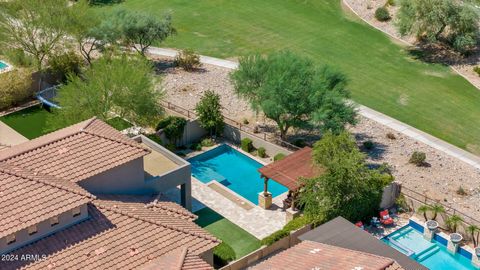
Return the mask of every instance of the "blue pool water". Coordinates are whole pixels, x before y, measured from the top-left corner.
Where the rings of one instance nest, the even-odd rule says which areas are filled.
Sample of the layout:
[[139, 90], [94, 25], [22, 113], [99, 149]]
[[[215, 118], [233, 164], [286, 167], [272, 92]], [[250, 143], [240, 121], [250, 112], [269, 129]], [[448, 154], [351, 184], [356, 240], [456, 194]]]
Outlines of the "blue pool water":
[[[226, 187], [253, 203], [258, 205], [258, 195], [263, 189], [264, 182], [257, 170], [263, 165], [227, 145], [222, 145], [188, 160], [192, 166], [192, 175], [204, 183], [208, 183], [212, 180], [216, 180]], [[271, 180], [268, 183], [268, 189], [274, 197], [288, 191], [287, 188]]]
[[1, 61], [0, 62], [0, 70], [6, 69], [8, 66], [7, 64]]
[[[454, 255], [450, 254], [445, 246], [434, 240], [430, 242], [424, 239], [422, 233], [409, 226], [407, 226], [398, 230], [382, 240], [387, 244], [412, 258], [428, 268], [434, 270], [449, 270], [453, 269], [460, 270], [467, 270], [476, 269], [471, 263], [471, 261], [458, 253]], [[414, 253], [410, 255], [409, 251]]]

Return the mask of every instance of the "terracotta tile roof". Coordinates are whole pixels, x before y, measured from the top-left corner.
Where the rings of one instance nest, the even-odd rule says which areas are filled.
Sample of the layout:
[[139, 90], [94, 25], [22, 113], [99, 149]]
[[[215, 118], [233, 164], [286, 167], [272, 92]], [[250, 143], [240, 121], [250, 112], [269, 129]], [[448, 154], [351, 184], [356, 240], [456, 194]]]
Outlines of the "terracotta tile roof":
[[46, 135], [5, 150], [0, 151], [0, 161], [26, 169], [33, 172], [42, 173], [77, 182], [143, 156], [150, 154], [150, 150], [144, 148], [139, 144], [123, 135], [107, 124], [95, 118], [88, 120]]
[[[116, 196], [117, 200], [110, 201], [103, 198], [88, 204], [90, 219], [72, 226], [10, 253], [11, 254], [45, 254], [47, 258], [41, 261], [16, 261], [0, 268], [6, 270], [15, 269], [141, 269], [151, 264], [166, 254], [187, 247], [188, 251], [184, 261], [185, 266], [199, 264], [198, 256], [216, 246], [221, 242], [187, 219], [175, 218], [190, 224], [190, 228], [181, 222], [181, 226], [176, 226], [168, 217], [175, 217], [168, 211], [158, 211], [139, 202], [147, 198], [143, 197], [135, 199], [131, 196]], [[165, 204], [166, 208], [170, 209], [170, 204]], [[163, 205], [162, 201], [156, 204]], [[171, 210], [177, 211], [177, 207]]]
[[283, 185], [293, 191], [299, 188], [299, 184], [298, 182], [300, 178], [311, 178], [317, 176], [322, 173], [323, 170], [319, 167], [314, 165], [312, 161], [312, 148], [306, 147], [287, 156], [283, 160], [276, 161], [263, 167], [258, 170], [262, 175]]
[[64, 180], [58, 179], [54, 177], [36, 173], [32, 173], [9, 165], [0, 163], [0, 238], [31, 226], [91, 201], [95, 197], [74, 183]]
[[166, 269], [179, 270], [211, 270], [215, 269], [198, 256], [193, 254], [192, 252], [189, 252], [187, 248], [179, 248], [168, 253], [162, 256], [158, 259], [153, 261], [141, 269], [144, 270], [162, 270]]
[[10, 146], [5, 144], [0, 143], [0, 151], [10, 148]]
[[396, 263], [392, 259], [370, 254], [315, 242], [309, 241], [304, 241], [250, 268], [256, 270], [269, 270], [273, 269], [280, 270], [309, 270], [313, 269], [332, 270], [353, 270], [357, 269], [368, 270], [387, 270]]

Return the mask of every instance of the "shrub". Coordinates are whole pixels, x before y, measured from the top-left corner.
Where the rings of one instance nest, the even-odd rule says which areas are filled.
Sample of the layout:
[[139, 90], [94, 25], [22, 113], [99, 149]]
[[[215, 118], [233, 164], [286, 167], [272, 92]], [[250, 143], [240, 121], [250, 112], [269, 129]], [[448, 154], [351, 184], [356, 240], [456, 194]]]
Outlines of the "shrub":
[[391, 140], [395, 140], [396, 138], [396, 136], [392, 133], [390, 132], [386, 134], [386, 137]]
[[19, 69], [0, 74], [0, 110], [8, 108], [12, 106], [18, 105], [32, 96], [31, 87], [32, 83], [31, 74], [26, 70], [22, 69], [18, 70]]
[[187, 123], [187, 121], [185, 118], [176, 116], [168, 116], [160, 121], [157, 126], [156, 130], [159, 131], [159, 130], [163, 130], [167, 139], [172, 143], [176, 144], [176, 143], [183, 135], [184, 129]]
[[479, 77], [480, 75], [480, 66], [477, 66], [473, 68], [474, 72], [476, 72]]
[[409, 160], [409, 162], [418, 166], [420, 166], [424, 165], [426, 158], [426, 154], [423, 152], [415, 151], [412, 155]]
[[68, 51], [70, 52], [65, 52], [61, 54], [55, 55], [49, 55], [48, 62], [51, 70], [54, 74], [59, 76], [61, 82], [65, 82], [67, 78], [67, 75], [71, 74], [74, 75], [79, 75], [83, 62], [82, 58], [72, 51]]
[[456, 193], [459, 195], [463, 196], [467, 195], [467, 193], [461, 185], [457, 190]]
[[242, 122], [244, 123], [242, 124], [248, 125], [249, 123], [248, 119], [244, 118]]
[[386, 5], [391, 6], [395, 6], [396, 5], [395, 0], [387, 0]]
[[370, 140], [363, 142], [363, 145], [366, 150], [372, 150], [375, 146], [374, 142]]
[[301, 216], [294, 219], [289, 222], [280, 230], [275, 232], [261, 240], [261, 244], [264, 245], [270, 246], [271, 245], [277, 241], [287, 236], [293, 231], [297, 230], [310, 223], [312, 222], [305, 216]]
[[215, 265], [220, 267], [226, 265], [231, 261], [235, 260], [236, 256], [235, 251], [229, 245], [224, 242], [222, 242], [222, 243], [215, 247], [213, 251], [214, 259], [214, 263]]
[[171, 143], [167, 143], [165, 146], [165, 148], [172, 152], [173, 152], [177, 149], [176, 148], [175, 144]]
[[251, 139], [249, 138], [245, 138], [241, 140], [241, 149], [246, 152], [250, 152], [249, 153], [253, 150], [253, 143]]
[[267, 157], [266, 153], [266, 149], [263, 147], [261, 147], [257, 149], [258, 155], [259, 157], [263, 158]]
[[201, 151], [202, 149], [202, 144], [200, 143], [195, 143], [191, 145], [190, 148], [191, 150], [196, 151]]
[[391, 17], [387, 8], [385, 7], [379, 7], [375, 12], [375, 17], [377, 20], [382, 22], [387, 21], [391, 19]]
[[4, 52], [5, 55], [11, 64], [18, 67], [32, 67], [34, 62], [33, 58], [25, 53], [24, 50], [20, 49], [21, 48], [15, 48], [17, 49], [6, 50], [8, 51]]
[[194, 51], [189, 49], [185, 49], [187, 50], [182, 50], [175, 58], [174, 63], [175, 65], [180, 67], [187, 71], [192, 71], [200, 67], [201, 66], [200, 59], [199, 55], [194, 53]]
[[215, 143], [213, 139], [209, 138], [206, 138], [201, 141], [201, 146], [206, 147], [210, 147], [214, 145], [215, 145]]
[[283, 160], [281, 159], [285, 158], [286, 155], [282, 153], [279, 153], [274, 156], [274, 161]]
[[160, 145], [163, 145], [163, 142], [157, 134], [149, 134], [144, 136], [146, 136], [146, 137]]

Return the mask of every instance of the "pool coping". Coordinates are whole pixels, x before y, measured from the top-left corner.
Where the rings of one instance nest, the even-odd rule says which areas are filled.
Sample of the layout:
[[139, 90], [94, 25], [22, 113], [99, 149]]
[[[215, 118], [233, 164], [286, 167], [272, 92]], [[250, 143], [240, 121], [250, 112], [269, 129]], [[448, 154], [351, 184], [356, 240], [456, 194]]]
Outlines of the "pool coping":
[[[398, 231], [408, 226], [417, 231], [423, 234], [424, 227], [421, 223], [423, 222], [414, 217], [410, 217], [409, 220], [408, 224], [399, 228], [393, 232], [381, 238], [381, 239], [385, 239], [390, 240], [387, 238], [394, 234]], [[464, 246], [459, 246], [458, 249], [457, 253], [469, 260], [472, 261], [473, 257], [475, 253], [473, 249], [470, 246], [466, 245], [462, 245]], [[447, 247], [449, 239], [449, 235], [443, 232], [439, 232], [434, 234], [433, 240], [441, 245], [445, 247]]]

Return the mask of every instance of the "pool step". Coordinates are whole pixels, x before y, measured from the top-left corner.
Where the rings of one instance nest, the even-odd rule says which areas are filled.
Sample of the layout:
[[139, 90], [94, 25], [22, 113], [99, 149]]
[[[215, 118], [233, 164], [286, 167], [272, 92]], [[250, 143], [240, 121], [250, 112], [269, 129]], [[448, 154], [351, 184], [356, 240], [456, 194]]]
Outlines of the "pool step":
[[409, 233], [414, 229], [410, 227], [403, 229], [400, 231], [398, 231], [390, 235], [389, 238], [395, 239], [395, 240]]
[[421, 262], [422, 261], [426, 259], [434, 254], [440, 250], [440, 248], [436, 245], [432, 245], [432, 246], [419, 253], [415, 256], [417, 261]]

